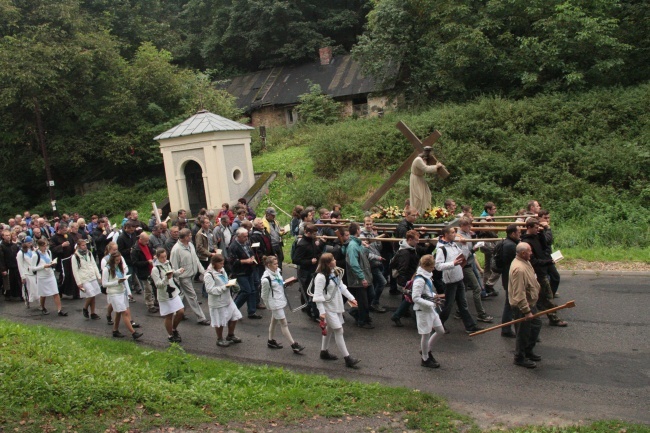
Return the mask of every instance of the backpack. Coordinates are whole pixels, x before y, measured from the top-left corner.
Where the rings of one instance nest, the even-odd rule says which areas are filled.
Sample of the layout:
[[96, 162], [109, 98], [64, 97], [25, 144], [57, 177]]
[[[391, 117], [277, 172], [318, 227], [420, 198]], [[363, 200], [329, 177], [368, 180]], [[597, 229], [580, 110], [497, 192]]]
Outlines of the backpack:
[[408, 302], [408, 303], [413, 304], [414, 302], [412, 298], [412, 289], [415, 279], [419, 277], [425, 279], [425, 283], [426, 283], [426, 279], [421, 275], [416, 275], [410, 280], [409, 280], [403, 290], [404, 299]]
[[293, 242], [291, 246], [290, 254], [291, 262], [294, 264], [296, 264], [296, 260], [295, 255], [297, 244], [300, 239], [299, 237], [296, 237]]
[[502, 273], [505, 267], [505, 264], [503, 258], [503, 248], [505, 240], [500, 240], [502, 241], [497, 242], [495, 246], [491, 257], [490, 264], [492, 271], [498, 273]]

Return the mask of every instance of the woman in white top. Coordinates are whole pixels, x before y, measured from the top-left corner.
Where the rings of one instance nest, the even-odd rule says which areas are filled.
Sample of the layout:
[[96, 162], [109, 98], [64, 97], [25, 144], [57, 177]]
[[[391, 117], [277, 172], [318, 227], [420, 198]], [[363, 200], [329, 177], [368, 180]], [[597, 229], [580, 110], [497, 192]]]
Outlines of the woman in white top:
[[[412, 297], [414, 304], [413, 308], [416, 314], [418, 332], [421, 336], [421, 366], [429, 368], [437, 368], [441, 365], [436, 361], [431, 352], [433, 344], [444, 335], [444, 328], [438, 314], [435, 309], [437, 303], [442, 300], [434, 289], [432, 278], [432, 273], [435, 268], [435, 258], [431, 255], [425, 255], [421, 259], [412, 284]], [[436, 331], [431, 335], [432, 330]]]
[[[231, 295], [230, 288], [227, 284], [229, 280], [226, 272], [224, 268], [225, 257], [220, 254], [216, 254], [211, 257], [211, 263], [206, 270], [204, 277], [205, 288], [208, 294], [208, 300], [210, 312], [211, 324], [216, 330], [217, 338], [217, 346], [222, 347], [227, 347], [233, 344], [243, 342], [240, 338], [236, 337], [234, 333], [237, 321], [242, 318], [241, 313], [234, 302]], [[225, 340], [223, 337], [223, 330], [226, 325], [228, 328], [228, 334]]]
[[168, 341], [171, 343], [180, 343], [182, 340], [177, 328], [184, 316], [184, 308], [179, 289], [175, 283], [173, 277], [183, 273], [184, 269], [173, 270], [171, 264], [167, 259], [167, 251], [163, 248], [158, 248], [155, 253], [157, 259], [151, 271], [151, 276], [157, 291], [157, 298], [159, 303], [160, 315], [165, 318], [164, 323], [165, 328], [168, 334]]
[[[71, 260], [71, 263], [74, 279], [80, 291], [80, 297], [85, 299], [82, 311], [84, 317], [94, 320], [100, 319], [100, 316], [95, 313], [95, 297], [101, 293], [100, 284], [101, 276], [91, 252], [88, 249], [86, 239], [77, 239], [77, 249]], [[88, 309], [90, 306], [90, 315]]]
[[45, 239], [39, 239], [37, 243], [38, 249], [32, 256], [32, 260], [30, 270], [36, 273], [37, 287], [38, 293], [40, 297], [40, 306], [42, 314], [50, 314], [45, 307], [45, 301], [46, 297], [52, 296], [59, 316], [68, 316], [67, 312], [62, 311], [62, 307], [55, 275], [52, 262], [52, 255], [48, 248], [48, 241]]
[[125, 336], [118, 331], [120, 320], [124, 317], [124, 322], [133, 339], [136, 340], [144, 334], [135, 331], [131, 323], [131, 319], [128, 296], [125, 282], [129, 277], [124, 271], [122, 264], [122, 256], [118, 253], [112, 253], [102, 272], [102, 284], [106, 289], [107, 296], [108, 300], [116, 314], [113, 326], [113, 337], [118, 338], [122, 338]]
[[276, 256], [264, 256], [262, 259], [265, 267], [265, 271], [261, 278], [261, 297], [266, 306], [272, 313], [271, 321], [269, 329], [269, 336], [267, 346], [273, 349], [281, 349], [283, 346], [274, 339], [276, 324], [279, 323], [281, 331], [284, 336], [290, 343], [294, 353], [298, 353], [304, 350], [304, 346], [302, 346], [292, 338], [285, 315], [284, 309], [287, 304], [284, 288], [284, 281], [278, 266], [278, 261]]
[[[103, 272], [103, 270], [106, 266], [111, 255], [115, 253], [119, 254], [119, 250], [116, 242], [109, 242], [106, 246], [103, 257], [100, 263], [100, 272]], [[109, 325], [113, 325], [112, 314], [113, 308], [109, 301], [107, 304], [107, 314], [106, 318]], [[128, 297], [130, 302], [135, 302], [131, 293], [130, 286], [127, 280], [124, 284], [125, 285]], [[128, 271], [125, 263], [123, 259], [121, 263], [123, 273], [127, 275]], [[141, 326], [133, 321], [130, 322], [134, 328], [138, 328]], [[106, 293], [105, 287], [103, 293]]]
[[31, 262], [32, 258], [35, 253], [33, 249], [33, 240], [30, 236], [26, 236], [23, 242], [20, 250], [17, 255], [17, 260], [18, 268], [22, 283], [26, 289], [27, 294], [23, 294], [27, 308], [30, 308], [30, 303], [39, 301], [40, 297], [38, 293], [36, 276], [31, 269]]
[[342, 326], [344, 322], [343, 316], [344, 308], [343, 295], [348, 299], [348, 304], [352, 307], [357, 307], [357, 303], [354, 297], [348, 290], [346, 286], [342, 281], [343, 270], [336, 267], [336, 261], [331, 253], [325, 253], [320, 258], [314, 281], [314, 289], [313, 300], [316, 304], [319, 312], [323, 334], [320, 358], [324, 360], [334, 360], [339, 359], [328, 352], [332, 334], [340, 351], [344, 356], [346, 367], [357, 368], [358, 360], [349, 355], [343, 336], [343, 330]]

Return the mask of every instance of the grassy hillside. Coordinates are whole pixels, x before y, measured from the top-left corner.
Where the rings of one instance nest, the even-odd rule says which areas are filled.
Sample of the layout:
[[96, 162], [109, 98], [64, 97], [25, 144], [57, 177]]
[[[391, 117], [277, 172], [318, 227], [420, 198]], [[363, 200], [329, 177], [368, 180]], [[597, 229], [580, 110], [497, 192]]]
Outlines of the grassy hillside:
[[[442, 205], [445, 198], [454, 198], [458, 204], [471, 204], [477, 214], [488, 200], [496, 202], [501, 214], [513, 213], [533, 198], [552, 211], [557, 233], [557, 247], [574, 249], [589, 256], [589, 250], [597, 247], [608, 258], [626, 259], [630, 250], [637, 260], [649, 261], [650, 229], [650, 84], [631, 88], [596, 91], [582, 94], [550, 95], [516, 101], [487, 97], [468, 104], [444, 104], [419, 113], [391, 113], [380, 119], [350, 119], [331, 126], [304, 126], [291, 129], [277, 128], [270, 130], [266, 150], [262, 151], [259, 142], [254, 143], [256, 171], [276, 170], [280, 174], [269, 190], [271, 199], [289, 213], [294, 204], [328, 206], [335, 202], [343, 204], [345, 215], [362, 215], [360, 205], [413, 150], [395, 126], [398, 120], [404, 120], [417, 135], [423, 138], [436, 128], [444, 135], [434, 147], [434, 152], [447, 166], [452, 175], [444, 181], [434, 180], [432, 190], [434, 204]], [[402, 205], [408, 194], [408, 174], [379, 203]]]

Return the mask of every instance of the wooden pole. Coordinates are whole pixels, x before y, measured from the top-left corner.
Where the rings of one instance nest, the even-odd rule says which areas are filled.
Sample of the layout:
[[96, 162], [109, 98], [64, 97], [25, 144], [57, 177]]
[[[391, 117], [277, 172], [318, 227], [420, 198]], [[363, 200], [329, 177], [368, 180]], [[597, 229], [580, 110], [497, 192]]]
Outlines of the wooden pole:
[[572, 300], [562, 305], [535, 314], [529, 318], [525, 317], [518, 319], [505, 323], [491, 327], [486, 329], [469, 334], [470, 337], [483, 334], [498, 329], [505, 327], [528, 320], [545, 315], [567, 308], [571, 308], [575, 307], [575, 302], [576, 301]]
[[[403, 238], [393, 238], [378, 237], [374, 238], [359, 238], [363, 241], [376, 242], [374, 241], [385, 242], [399, 242], [407, 239]], [[455, 239], [455, 242], [460, 243], [463, 241], [468, 243], [489, 242], [495, 242], [503, 240], [503, 238], [487, 238], [485, 239], [463, 239], [461, 242], [461, 239]], [[429, 238], [422, 238], [418, 240], [421, 243], [437, 243], [439, 239]], [[339, 238], [335, 236], [318, 236], [318, 238], [325, 240], [336, 240]]]

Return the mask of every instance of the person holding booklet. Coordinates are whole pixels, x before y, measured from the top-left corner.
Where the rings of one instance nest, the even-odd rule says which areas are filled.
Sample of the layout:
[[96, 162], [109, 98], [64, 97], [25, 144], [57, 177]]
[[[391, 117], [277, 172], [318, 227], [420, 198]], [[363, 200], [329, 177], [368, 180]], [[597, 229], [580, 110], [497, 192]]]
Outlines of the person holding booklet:
[[126, 283], [130, 275], [124, 273], [124, 269], [122, 265], [122, 257], [118, 252], [112, 253], [102, 273], [102, 284], [106, 289], [108, 301], [112, 306], [116, 314], [113, 326], [113, 330], [112, 334], [114, 338], [122, 338], [125, 336], [119, 332], [119, 324], [123, 318], [125, 325], [135, 341], [144, 334], [135, 331], [131, 321], [131, 317]]
[[23, 295], [27, 308], [29, 308], [31, 302], [37, 302], [41, 299], [38, 294], [36, 275], [30, 270], [32, 257], [36, 253], [33, 249], [33, 238], [27, 235], [21, 246], [21, 250], [18, 252], [16, 260], [18, 265], [18, 269], [25, 292]]
[[180, 290], [174, 281], [174, 276], [178, 276], [184, 272], [183, 268], [176, 270], [172, 268], [171, 264], [167, 259], [167, 253], [164, 247], [160, 247], [155, 251], [156, 260], [151, 271], [151, 277], [157, 292], [157, 298], [159, 303], [160, 315], [165, 318], [164, 325], [168, 335], [168, 341], [171, 343], [180, 343], [182, 339], [177, 329], [184, 316], [184, 306], [180, 294]]
[[290, 342], [292, 351], [297, 354], [304, 350], [304, 347], [294, 340], [289, 330], [287, 321], [284, 309], [287, 305], [287, 300], [284, 288], [285, 284], [279, 268], [277, 257], [273, 256], [264, 256], [263, 259], [265, 270], [261, 278], [262, 299], [272, 314], [269, 330], [269, 336], [267, 346], [273, 349], [280, 349], [284, 347], [274, 339], [276, 325], [279, 324], [281, 332], [286, 339]]
[[[238, 320], [242, 318], [242, 315], [232, 298], [231, 292], [231, 288], [236, 284], [236, 280], [229, 280], [224, 265], [226, 260], [222, 254], [216, 254], [211, 257], [211, 262], [205, 273], [204, 280], [205, 287], [208, 294], [208, 300], [210, 312], [211, 326], [216, 329], [217, 339], [217, 346], [222, 347], [227, 347], [233, 344], [242, 343], [241, 339], [235, 336], [235, 328]], [[227, 325], [228, 333], [225, 339], [223, 337], [223, 330]]]
[[50, 314], [45, 306], [45, 301], [47, 297], [52, 296], [59, 316], [68, 316], [67, 312], [63, 312], [57, 283], [53, 268], [56, 264], [57, 260], [52, 258], [52, 254], [48, 248], [49, 242], [44, 238], [38, 240], [38, 249], [32, 256], [30, 271], [36, 275], [38, 293], [40, 297], [40, 310], [43, 315]]
[[72, 263], [72, 269], [75, 281], [80, 291], [80, 297], [84, 299], [84, 304], [82, 311], [84, 317], [94, 320], [100, 319], [100, 316], [95, 313], [95, 297], [101, 293], [99, 281], [101, 277], [96, 264], [94, 258], [88, 248], [86, 239], [81, 238], [77, 240], [77, 250], [73, 256]]

